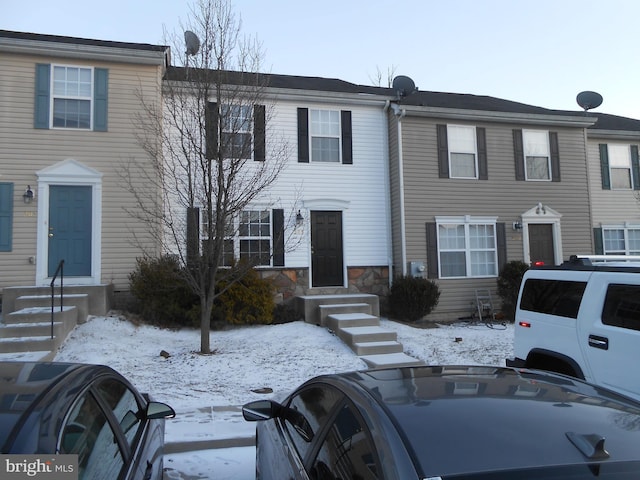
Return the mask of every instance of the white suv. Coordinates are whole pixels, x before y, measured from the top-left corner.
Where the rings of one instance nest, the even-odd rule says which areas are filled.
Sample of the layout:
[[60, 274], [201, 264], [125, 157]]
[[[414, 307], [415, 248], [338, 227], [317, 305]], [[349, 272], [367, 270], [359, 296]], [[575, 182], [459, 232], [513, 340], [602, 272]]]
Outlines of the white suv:
[[640, 363], [640, 263], [593, 263], [588, 259], [573, 257], [570, 261], [556, 267], [535, 267], [525, 273], [520, 290], [515, 318], [515, 340], [514, 347], [515, 359], [507, 359], [508, 366], [542, 369], [571, 375], [640, 399], [640, 376], [636, 369]]

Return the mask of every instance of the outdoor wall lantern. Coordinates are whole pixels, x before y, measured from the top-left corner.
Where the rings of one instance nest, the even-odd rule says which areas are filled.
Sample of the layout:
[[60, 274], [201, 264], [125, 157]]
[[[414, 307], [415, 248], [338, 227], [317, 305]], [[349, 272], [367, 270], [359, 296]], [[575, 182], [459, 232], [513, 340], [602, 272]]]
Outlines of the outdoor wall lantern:
[[523, 228], [523, 226], [521, 222], [519, 221], [514, 221], [513, 224], [513, 230], [517, 231], [521, 231]]
[[30, 185], [28, 185], [23, 195], [23, 199], [25, 204], [31, 204], [34, 198], [34, 193], [31, 189]]
[[303, 225], [304, 219], [304, 218], [302, 215], [300, 210], [298, 210], [296, 217], [296, 226], [300, 226]]

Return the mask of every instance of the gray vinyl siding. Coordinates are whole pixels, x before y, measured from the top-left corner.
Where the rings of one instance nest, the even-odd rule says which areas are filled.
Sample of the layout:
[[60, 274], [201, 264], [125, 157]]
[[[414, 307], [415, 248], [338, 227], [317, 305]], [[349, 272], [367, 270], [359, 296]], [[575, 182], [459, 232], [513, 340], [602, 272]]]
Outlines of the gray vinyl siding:
[[[0, 53], [2, 95], [0, 100], [0, 173], [2, 180], [15, 183], [14, 200], [13, 252], [0, 253], [2, 268], [0, 275], [0, 288], [17, 285], [34, 285], [35, 265], [29, 262], [29, 257], [36, 257], [37, 213], [38, 196], [30, 206], [23, 203], [22, 194], [28, 184], [36, 192], [37, 182], [36, 172], [70, 158], [102, 173], [102, 237], [101, 241], [102, 283], [113, 283], [116, 291], [128, 289], [128, 275], [135, 266], [136, 257], [142, 255], [142, 248], [133, 244], [134, 235], [148, 249], [155, 249], [154, 243], [146, 227], [128, 216], [122, 208], [134, 206], [134, 198], [123, 187], [119, 172], [125, 160], [132, 160], [142, 165], [151, 165], [136, 140], [133, 113], [141, 106], [136, 91], [142, 90], [149, 100], [159, 101], [161, 75], [160, 67], [71, 60], [61, 58], [24, 56]], [[51, 63], [108, 68], [109, 72], [108, 99], [108, 132], [103, 132], [50, 129], [33, 129], [35, 69], [36, 63]], [[139, 189], [150, 186], [140, 179]]]
[[[528, 127], [521, 125], [456, 122], [405, 117], [403, 123], [405, 219], [406, 226], [407, 260], [426, 260], [426, 244], [425, 223], [435, 222], [435, 216], [484, 216], [497, 217], [506, 227], [507, 261], [524, 259], [523, 233], [512, 230], [512, 224], [525, 212], [540, 202], [562, 214], [561, 225], [563, 254], [565, 258], [574, 253], [588, 253], [592, 251], [583, 129], [530, 127], [558, 132], [560, 155], [561, 182], [530, 182], [516, 181], [512, 129]], [[438, 177], [436, 125], [445, 123], [467, 124], [485, 128], [488, 160], [488, 180], [451, 179]], [[430, 315], [434, 318], [463, 316], [469, 309], [476, 288], [489, 288], [495, 292], [496, 279], [436, 279], [442, 291], [438, 308]]]
[[401, 244], [402, 240], [400, 215], [401, 205], [400, 172], [400, 165], [398, 135], [398, 122], [396, 117], [389, 111], [388, 120], [389, 152], [390, 205], [391, 211], [391, 236], [393, 248], [392, 251], [392, 259], [394, 267], [392, 275], [396, 276], [402, 274], [402, 265]]

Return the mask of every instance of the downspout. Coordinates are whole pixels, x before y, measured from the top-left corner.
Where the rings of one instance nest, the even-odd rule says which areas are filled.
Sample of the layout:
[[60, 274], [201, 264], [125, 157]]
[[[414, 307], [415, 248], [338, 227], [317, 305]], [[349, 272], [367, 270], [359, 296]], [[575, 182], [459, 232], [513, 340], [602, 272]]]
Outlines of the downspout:
[[386, 148], [386, 165], [385, 172], [386, 176], [385, 181], [385, 198], [388, 199], [386, 215], [386, 223], [388, 226], [386, 233], [387, 256], [388, 280], [388, 288], [390, 289], [392, 285], [393, 252], [392, 239], [392, 228], [391, 197], [390, 170], [389, 147], [389, 131], [387, 126], [388, 122], [387, 117], [387, 113], [391, 104], [390, 100], [386, 100], [384, 104], [383, 111], [384, 123], [385, 127], [384, 129]]
[[592, 188], [590, 176], [589, 148], [588, 141], [588, 127], [584, 127], [583, 132], [584, 137], [585, 159], [587, 187], [587, 198], [588, 210], [590, 229], [590, 239], [591, 251], [595, 253], [595, 247], [593, 230], [595, 227], [593, 215], [592, 200], [591, 190]]
[[391, 106], [397, 118], [398, 153], [398, 165], [400, 208], [400, 232], [401, 236], [400, 241], [402, 267], [401, 268], [402, 275], [405, 276], [407, 272], [406, 237], [406, 233], [405, 228], [406, 224], [405, 217], [405, 205], [404, 182], [403, 152], [402, 133], [402, 120], [406, 115], [406, 109], [401, 109], [399, 105], [394, 103]]

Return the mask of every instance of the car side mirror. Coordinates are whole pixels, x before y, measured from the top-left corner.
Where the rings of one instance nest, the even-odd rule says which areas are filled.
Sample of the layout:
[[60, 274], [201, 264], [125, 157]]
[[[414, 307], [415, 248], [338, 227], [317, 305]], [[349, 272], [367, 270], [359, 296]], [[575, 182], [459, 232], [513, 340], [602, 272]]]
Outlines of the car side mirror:
[[146, 414], [147, 419], [174, 418], [176, 414], [173, 408], [163, 403], [159, 402], [152, 402], [147, 405]]
[[246, 421], [262, 421], [278, 417], [283, 407], [277, 402], [270, 400], [258, 400], [244, 405], [242, 409], [243, 416]]

